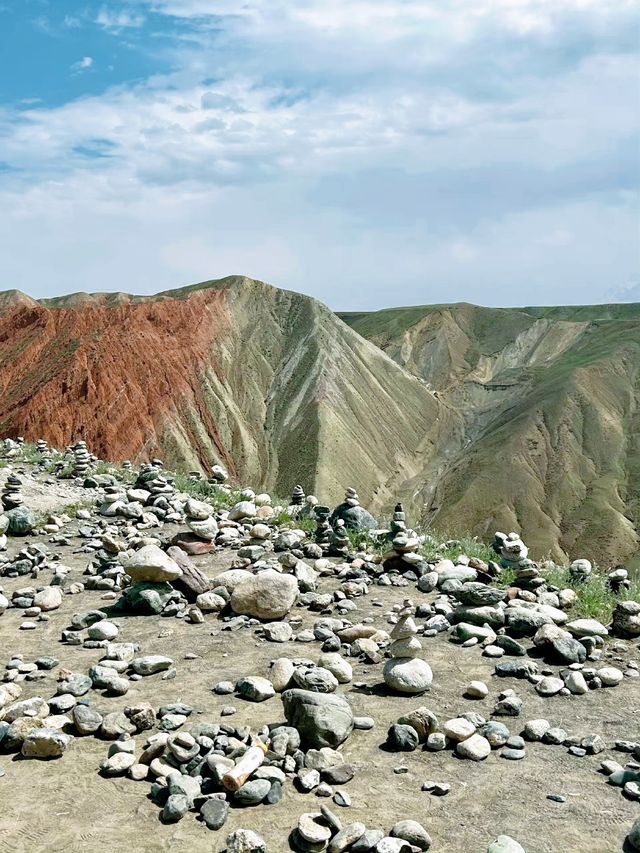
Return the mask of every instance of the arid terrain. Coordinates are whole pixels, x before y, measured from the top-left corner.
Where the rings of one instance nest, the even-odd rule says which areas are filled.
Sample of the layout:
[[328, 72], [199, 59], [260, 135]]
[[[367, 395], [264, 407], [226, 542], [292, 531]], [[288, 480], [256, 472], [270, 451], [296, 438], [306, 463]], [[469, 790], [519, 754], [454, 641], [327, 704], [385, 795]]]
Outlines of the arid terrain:
[[[0, 746], [1, 779], [0, 849], [7, 852], [116, 850], [224, 851], [228, 834], [239, 827], [254, 830], [266, 841], [269, 853], [285, 851], [300, 817], [326, 803], [345, 825], [359, 822], [385, 832], [400, 820], [416, 820], [428, 831], [434, 853], [483, 853], [500, 834], [512, 837], [528, 853], [617, 853], [638, 814], [639, 801], [608, 782], [601, 763], [609, 759], [623, 764], [633, 757], [615, 748], [617, 742], [640, 742], [639, 632], [624, 640], [606, 637], [602, 648], [591, 648], [585, 667], [613, 667], [626, 674], [618, 686], [587, 690], [586, 695], [539, 695], [535, 679], [497, 677], [495, 660], [485, 654], [486, 642], [463, 647], [450, 641], [456, 629], [430, 633], [425, 622], [437, 602], [456, 601], [439, 587], [427, 593], [416, 587], [415, 574], [404, 576], [395, 563], [383, 584], [372, 570], [383, 551], [350, 545], [348, 558], [329, 557], [312, 587], [282, 619], [293, 627], [292, 639], [280, 643], [265, 641], [263, 625], [256, 618], [239, 623], [231, 612], [205, 613], [202, 620], [111, 611], [116, 595], [84, 587], [91, 554], [83, 545], [106, 535], [136, 548], [142, 536], [164, 545], [186, 528], [183, 520], [136, 531], [141, 518], [105, 517], [91, 508], [102, 505], [103, 488], [81, 488], [76, 480], [57, 481], [40, 466], [12, 460], [0, 474], [0, 485], [10, 472], [22, 479], [25, 504], [57, 521], [86, 507], [92, 515], [62, 522], [60, 532], [9, 537], [0, 572], [0, 591], [11, 602], [19, 590], [51, 584], [56, 560], [35, 575], [11, 577], [7, 569], [20, 549], [34, 542], [44, 542], [65, 568], [61, 606], [32, 620], [33, 630], [24, 630], [25, 609], [14, 605], [0, 616], [0, 667], [19, 655], [25, 663], [50, 654], [60, 665], [35, 680], [20, 678], [21, 700], [55, 695], [62, 670], [84, 674], [103, 657], [106, 649], [60, 641], [77, 614], [99, 609], [119, 630], [117, 641], [138, 643], [141, 655], [167, 655], [176, 675], [167, 681], [161, 673], [130, 681], [125, 697], [93, 689], [81, 698], [103, 715], [142, 702], [154, 708], [184, 702], [195, 709], [183, 725], [228, 722], [256, 733], [265, 725], [285, 720], [280, 694], [261, 702], [211, 692], [216, 684], [249, 676], [270, 677], [270, 662], [278, 658], [318, 660], [323, 644], [312, 631], [328, 614], [350, 624], [390, 631], [407, 596], [413, 600], [422, 648], [418, 656], [430, 663], [434, 681], [421, 695], [402, 695], [386, 686], [382, 676], [385, 641], [373, 661], [342, 643], [353, 670], [351, 679], [337, 687], [357, 716], [373, 718], [373, 729], [354, 731], [338, 749], [355, 774], [347, 784], [332, 787], [349, 795], [348, 808], [298, 789], [291, 773], [284, 783], [280, 803], [231, 809], [223, 830], [212, 832], [191, 812], [175, 823], [161, 820], [161, 810], [149, 798], [150, 781], [134, 781], [125, 775], [107, 778], [99, 773], [112, 741], [102, 737], [77, 736], [72, 722], [53, 722], [76, 736], [60, 758], [47, 761], [31, 760]], [[433, 752], [422, 744], [408, 753], [385, 746], [388, 729], [401, 717], [425, 705], [442, 723], [470, 712], [505, 723], [513, 735], [520, 735], [527, 721], [543, 719], [565, 730], [566, 744], [527, 742], [522, 760], [508, 760], [495, 748], [485, 760], [464, 760], [449, 748]], [[191, 559], [215, 589], [217, 577], [234, 565], [259, 573], [263, 561], [281, 560], [287, 551], [269, 551], [255, 562], [239, 556], [237, 548], [248, 541], [246, 521], [243, 536], [237, 543]], [[493, 715], [499, 692], [512, 687], [523, 702], [518, 717]], [[557, 677], [563, 666], [549, 664], [529, 633], [520, 639], [540, 673]], [[369, 551], [370, 571], [351, 573], [353, 578], [366, 577], [363, 596], [346, 582], [356, 554]], [[602, 752], [572, 755], [569, 747], [595, 734], [603, 740]], [[464, 695], [471, 681], [486, 683], [487, 697], [473, 700]], [[420, 788], [428, 779], [451, 786], [445, 796], [436, 796]], [[297, 529], [295, 519], [280, 516], [270, 534]], [[291, 550], [311, 567], [320, 565], [301, 542]], [[465, 568], [464, 545], [459, 542], [452, 564]], [[152, 730], [134, 733], [137, 754]], [[326, 593], [331, 604], [319, 610], [312, 601]], [[443, 568], [435, 546], [429, 568]], [[580, 600], [566, 611], [571, 619], [580, 615]], [[221, 718], [221, 709], [232, 704], [237, 713]], [[223, 525], [226, 509], [217, 510], [218, 524]], [[505, 656], [499, 660], [522, 661], [526, 658]], [[636, 746], [635, 767], [640, 760], [640, 747]]]

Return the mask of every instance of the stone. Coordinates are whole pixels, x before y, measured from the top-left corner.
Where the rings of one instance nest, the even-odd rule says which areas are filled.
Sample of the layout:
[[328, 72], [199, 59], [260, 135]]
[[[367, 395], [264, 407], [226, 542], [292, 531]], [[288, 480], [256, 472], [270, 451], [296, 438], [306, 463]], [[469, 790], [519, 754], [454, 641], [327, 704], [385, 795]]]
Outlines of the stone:
[[631, 828], [630, 832], [628, 833], [627, 840], [632, 849], [633, 850], [640, 851], [640, 816], [635, 821]]
[[271, 786], [270, 780], [257, 778], [248, 781], [234, 793], [234, 801], [244, 806], [250, 806], [257, 805], [262, 802], [269, 793]]
[[313, 667], [301, 666], [294, 669], [293, 679], [297, 686], [305, 690], [322, 693], [333, 693], [338, 686], [338, 682], [331, 672], [321, 667]]
[[102, 715], [92, 708], [83, 704], [76, 704], [72, 710], [72, 720], [77, 730], [80, 735], [93, 735], [99, 730], [102, 722]]
[[476, 727], [467, 719], [461, 717], [449, 720], [443, 724], [443, 732], [449, 739], [455, 742], [461, 742], [471, 737], [476, 731]]
[[226, 603], [225, 599], [221, 596], [211, 591], [207, 591], [198, 595], [195, 603], [203, 613], [212, 612], [219, 612], [225, 607]]
[[615, 667], [605, 667], [598, 670], [598, 676], [600, 679], [603, 686], [608, 687], [617, 686], [622, 681], [624, 676], [622, 671]]
[[60, 587], [54, 586], [49, 586], [36, 593], [33, 599], [33, 606], [39, 607], [41, 611], [47, 612], [55, 610], [61, 606], [63, 598]]
[[331, 838], [331, 829], [320, 812], [312, 812], [308, 813], [303, 813], [298, 820], [298, 832], [303, 839], [311, 844], [326, 845]]
[[278, 620], [287, 614], [293, 606], [298, 596], [298, 586], [294, 577], [269, 569], [250, 577], [236, 586], [231, 595], [231, 606], [236, 613], [242, 614], [265, 620]]
[[491, 753], [491, 746], [488, 740], [477, 733], [456, 744], [456, 753], [462, 757], [476, 761], [484, 760]]
[[160, 615], [174, 596], [172, 585], [166, 583], [142, 582], [133, 584], [125, 590], [122, 602], [123, 609], [142, 615]]
[[12, 535], [24, 535], [32, 531], [37, 526], [37, 515], [27, 507], [19, 506], [8, 510], [5, 515], [8, 520], [8, 524], [6, 532]]
[[95, 623], [89, 627], [87, 632], [90, 639], [97, 640], [113, 640], [118, 636], [119, 630], [117, 625], [107, 620], [102, 620]]
[[608, 635], [608, 629], [598, 621], [594, 619], [578, 619], [566, 624], [566, 629], [575, 637], [579, 638], [583, 637], [600, 636], [604, 637]]
[[417, 731], [412, 726], [399, 724], [395, 723], [389, 728], [387, 738], [387, 743], [390, 749], [394, 751], [403, 751], [408, 752], [416, 749], [420, 741]]
[[493, 749], [499, 748], [505, 745], [510, 737], [509, 729], [502, 723], [495, 721], [489, 721], [479, 728], [478, 733], [487, 739]]
[[397, 719], [398, 724], [408, 725], [415, 729], [421, 742], [425, 741], [430, 734], [437, 731], [439, 726], [438, 719], [435, 714], [425, 707], [421, 707]]
[[236, 690], [241, 696], [249, 701], [256, 702], [262, 702], [276, 695], [273, 685], [268, 679], [257, 676], [248, 676], [239, 679], [236, 685]]
[[525, 853], [524, 848], [519, 843], [509, 836], [501, 835], [487, 848], [487, 853]]
[[293, 633], [291, 625], [286, 622], [273, 622], [265, 624], [264, 628], [264, 635], [267, 640], [271, 642], [283, 643], [291, 640]]
[[267, 853], [267, 847], [266, 843], [258, 834], [251, 830], [245, 829], [237, 829], [228, 836], [226, 840], [227, 847], [225, 853]]
[[131, 667], [136, 674], [146, 676], [167, 670], [173, 665], [174, 661], [168, 657], [160, 655], [148, 655], [142, 657], [134, 658], [131, 662]]
[[336, 694], [323, 694], [291, 688], [282, 694], [285, 716], [289, 724], [297, 728], [304, 744], [308, 747], [320, 748], [326, 746], [337, 747], [347, 739], [353, 730], [354, 720], [351, 708], [345, 698]]
[[353, 672], [352, 668], [348, 661], [337, 652], [326, 652], [321, 655], [318, 662], [318, 666], [328, 670], [336, 679], [341, 684], [349, 683], [352, 680]]
[[177, 565], [181, 571], [181, 575], [177, 578], [171, 581], [172, 586], [180, 591], [190, 602], [194, 602], [198, 596], [208, 591], [210, 587], [210, 582], [206, 575], [199, 569], [183, 549], [177, 546], [172, 546], [167, 549], [167, 554]]
[[401, 820], [394, 825], [390, 833], [391, 837], [399, 838], [418, 848], [422, 851], [428, 850], [431, 845], [431, 839], [429, 835], [422, 825], [414, 820]]
[[46, 728], [37, 728], [28, 733], [22, 744], [21, 753], [25, 758], [32, 758], [42, 760], [61, 757], [62, 756], [74, 738], [57, 730]]
[[426, 662], [419, 658], [401, 658], [386, 660], [383, 670], [383, 675], [385, 682], [391, 689], [404, 694], [420, 694], [427, 690], [431, 685], [433, 678], [432, 670]]
[[169, 582], [177, 579], [182, 575], [182, 571], [176, 562], [156, 545], [150, 544], [144, 546], [123, 560], [123, 567], [134, 583], [143, 582]]
[[563, 672], [563, 677], [565, 685], [573, 695], [583, 695], [589, 692], [589, 687], [582, 673], [578, 671], [568, 671], [565, 675]]
[[280, 658], [273, 662], [270, 673], [272, 685], [275, 691], [280, 693], [288, 687], [292, 680], [295, 669], [293, 662], [287, 658]]
[[532, 741], [540, 741], [546, 733], [551, 728], [551, 724], [546, 719], [537, 719], [535, 720], [527, 721], [524, 727], [523, 734], [526, 739]]
[[564, 683], [562, 679], [551, 676], [546, 676], [536, 684], [536, 690], [539, 695], [544, 696], [552, 696], [560, 692], [564, 686]]
[[484, 698], [488, 696], [489, 690], [486, 684], [480, 681], [471, 681], [467, 686], [465, 693], [469, 698], [480, 699]]
[[124, 775], [136, 762], [135, 755], [125, 752], [117, 752], [103, 761], [101, 765], [101, 771], [104, 776], [110, 777]]
[[354, 822], [340, 830], [330, 841], [328, 848], [328, 853], [342, 853], [347, 850], [359, 839], [363, 836], [366, 830], [366, 826], [362, 823], [358, 822]]

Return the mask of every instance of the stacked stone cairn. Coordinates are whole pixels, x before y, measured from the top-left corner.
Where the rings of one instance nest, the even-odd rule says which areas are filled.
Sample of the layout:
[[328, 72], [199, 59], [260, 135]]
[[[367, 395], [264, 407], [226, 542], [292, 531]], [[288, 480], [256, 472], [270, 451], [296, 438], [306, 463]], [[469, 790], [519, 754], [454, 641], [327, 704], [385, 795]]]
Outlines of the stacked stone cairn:
[[49, 459], [51, 456], [51, 451], [46, 440], [42, 439], [38, 439], [36, 443], [36, 449], [41, 455], [43, 459]]
[[328, 553], [331, 556], [346, 558], [349, 552], [350, 546], [350, 541], [345, 523], [341, 518], [336, 523], [333, 529]]
[[432, 682], [433, 675], [430, 666], [417, 656], [423, 647], [417, 637], [418, 629], [413, 618], [414, 608], [410, 600], [406, 599], [400, 612], [398, 621], [391, 632], [392, 643], [389, 649], [390, 659], [384, 664], [383, 677], [386, 685], [393, 690], [405, 694], [420, 694], [429, 688]]
[[499, 531], [495, 533], [493, 548], [497, 554], [501, 557], [503, 567], [509, 567], [518, 564], [527, 558], [528, 554], [528, 549], [517, 533], [512, 532], [507, 535]]
[[361, 506], [357, 492], [352, 486], [346, 489], [344, 501], [335, 508], [329, 520], [334, 527], [339, 520], [342, 520], [348, 529], [355, 530], [371, 530], [376, 528], [378, 524], [375, 518], [366, 510]]
[[2, 489], [1, 499], [4, 510], [8, 511], [23, 505], [24, 500], [20, 490], [22, 485], [22, 481], [18, 477], [13, 474], [9, 474]]
[[327, 506], [321, 505], [316, 505], [315, 510], [315, 515], [317, 522], [315, 533], [315, 542], [322, 550], [323, 555], [327, 555], [332, 544], [333, 532], [329, 519], [332, 510]]
[[387, 536], [393, 549], [384, 555], [384, 568], [385, 572], [396, 571], [403, 574], [408, 570], [415, 570], [422, 566], [427, 568], [421, 555], [417, 553], [420, 544], [420, 540], [415, 532], [407, 528], [406, 517], [402, 504], [397, 503]]
[[73, 454], [73, 465], [75, 476], [80, 477], [85, 477], [92, 463], [92, 458], [87, 449], [86, 442], [80, 439], [72, 448]]
[[580, 583], [588, 580], [593, 571], [591, 562], [589, 560], [582, 558], [573, 561], [569, 568], [569, 574], [572, 581]]
[[211, 484], [220, 485], [226, 483], [229, 478], [227, 470], [222, 466], [217, 464], [212, 467], [210, 476], [209, 481]]
[[303, 487], [299, 484], [294, 487], [289, 506], [287, 508], [287, 513], [294, 518], [301, 514], [304, 507], [306, 496]]
[[0, 516], [0, 526], [0, 536], [4, 536], [4, 532], [15, 535], [23, 535], [31, 532], [35, 526], [37, 520], [35, 514], [24, 505], [24, 500], [20, 490], [23, 482], [13, 474], [9, 474], [3, 488], [0, 498], [6, 515]]

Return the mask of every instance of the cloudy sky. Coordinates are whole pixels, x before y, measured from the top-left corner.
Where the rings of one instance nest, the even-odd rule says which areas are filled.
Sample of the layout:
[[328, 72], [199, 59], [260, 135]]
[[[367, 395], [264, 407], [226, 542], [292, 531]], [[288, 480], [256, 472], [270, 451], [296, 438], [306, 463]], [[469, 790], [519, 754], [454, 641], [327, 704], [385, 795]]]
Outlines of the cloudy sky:
[[640, 299], [638, 210], [639, 122], [638, 14], [633, 0], [125, 0], [0, 0], [0, 289], [19, 288], [37, 297], [83, 290], [126, 290], [142, 294], [238, 272], [316, 296], [337, 309], [370, 309], [395, 305], [458, 301], [495, 305], [551, 304]]

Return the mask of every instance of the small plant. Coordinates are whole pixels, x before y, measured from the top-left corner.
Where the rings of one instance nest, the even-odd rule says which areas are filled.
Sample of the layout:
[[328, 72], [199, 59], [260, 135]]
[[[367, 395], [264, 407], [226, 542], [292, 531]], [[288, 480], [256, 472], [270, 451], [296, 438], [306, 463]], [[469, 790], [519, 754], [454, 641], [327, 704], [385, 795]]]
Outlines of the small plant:
[[21, 459], [24, 463], [37, 465], [43, 463], [43, 454], [37, 449], [36, 445], [29, 443], [23, 443], [21, 450]]
[[64, 466], [57, 475], [59, 479], [72, 479], [75, 475], [75, 469], [73, 463], [69, 463]]
[[68, 505], [63, 508], [62, 513], [68, 516], [73, 519], [76, 519], [79, 510], [88, 509], [93, 506], [92, 502], [88, 501], [82, 501], [74, 503]]
[[429, 539], [421, 546], [420, 551], [425, 558], [432, 559], [437, 556], [443, 559], [449, 559], [454, 562], [463, 555], [480, 559], [486, 562], [496, 559], [496, 555], [492, 548], [475, 537], [468, 536], [453, 538], [438, 531], [428, 530], [420, 530], [420, 534], [426, 534]]

